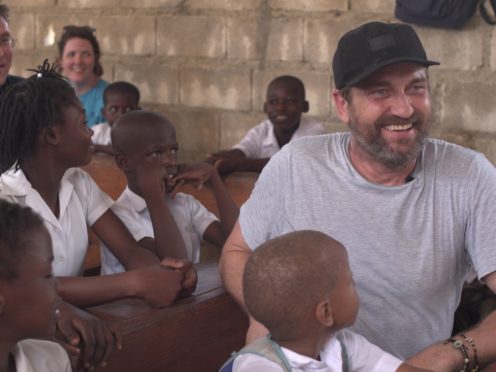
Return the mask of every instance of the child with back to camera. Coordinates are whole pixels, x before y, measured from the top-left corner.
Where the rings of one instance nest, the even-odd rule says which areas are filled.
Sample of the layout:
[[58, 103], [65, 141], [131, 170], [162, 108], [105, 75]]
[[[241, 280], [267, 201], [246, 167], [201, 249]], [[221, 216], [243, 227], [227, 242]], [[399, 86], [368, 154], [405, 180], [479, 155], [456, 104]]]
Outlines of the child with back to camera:
[[[116, 214], [121, 218], [131, 231], [138, 231], [134, 236], [141, 245], [148, 246], [160, 258], [165, 257], [188, 258], [195, 263], [199, 262], [201, 240], [203, 239], [221, 248], [234, 224], [238, 215], [238, 209], [226, 189], [215, 167], [206, 163], [177, 165], [178, 145], [174, 128], [168, 119], [161, 114], [147, 111], [134, 111], [126, 114], [117, 121], [112, 129], [112, 143], [116, 154], [116, 163], [127, 177], [128, 185], [117, 201], [113, 208]], [[214, 193], [220, 214], [220, 221], [193, 197], [183, 193], [178, 193], [178, 188], [185, 183], [192, 183], [200, 188], [204, 184]], [[120, 272], [124, 269], [117, 259], [105, 247], [102, 251], [102, 274]], [[155, 250], [154, 247], [165, 247], [152, 242], [162, 237], [169, 240], [168, 250]], [[168, 230], [172, 227], [174, 231], [179, 227], [180, 237], [172, 242]], [[143, 182], [144, 174], [150, 175], [150, 182]], [[152, 177], [156, 182], [151, 182]]]
[[5, 372], [15, 371], [20, 372], [71, 372], [68, 356], [61, 346], [54, 342], [42, 339], [50, 339], [55, 335], [57, 310], [60, 300], [56, 292], [56, 280], [52, 273], [52, 265], [53, 255], [50, 236], [40, 217], [29, 208], [0, 200], [0, 367], [0, 371]]
[[289, 233], [268, 241], [255, 250], [247, 262], [243, 277], [243, 290], [246, 307], [251, 316], [264, 325], [270, 332], [269, 336], [254, 341], [237, 353], [221, 368], [221, 372], [234, 371], [238, 372], [251, 371], [275, 372], [280, 371], [297, 371], [328, 372], [347, 371], [354, 372], [423, 371], [407, 364], [370, 343], [365, 338], [346, 329], [355, 322], [358, 311], [359, 303], [348, 261], [346, 250], [340, 243], [321, 232], [305, 230]]
[[97, 124], [92, 127], [93, 132], [92, 140], [94, 144], [94, 148], [95, 152], [102, 152], [111, 155], [115, 154], [112, 147], [111, 140], [111, 129], [117, 119], [118, 119], [125, 113], [139, 109], [140, 92], [134, 85], [123, 81], [120, 81], [109, 84], [105, 89], [103, 93], [103, 98], [104, 106], [102, 109], [102, 114], [106, 122]]
[[221, 174], [236, 171], [247, 171], [260, 172], [274, 154], [280, 150], [284, 145], [297, 138], [310, 135], [316, 135], [325, 133], [323, 126], [313, 118], [301, 114], [309, 111], [309, 103], [305, 98], [305, 88], [303, 82], [294, 76], [285, 75], [277, 77], [270, 82], [267, 88], [266, 99], [263, 108], [268, 117], [263, 122], [248, 131], [244, 138], [230, 150], [225, 150], [209, 155], [207, 160], [216, 166]]
[[[75, 357], [82, 353], [83, 368], [90, 368], [105, 364], [108, 357], [115, 347], [120, 348], [120, 335], [112, 327], [77, 307], [86, 307], [126, 297], [140, 298], [155, 306], [169, 306], [182, 290], [189, 291], [195, 284], [194, 270], [189, 262], [170, 259], [161, 261], [137, 244], [123, 224], [110, 209], [113, 201], [101, 191], [89, 175], [78, 167], [86, 164], [92, 159], [91, 129], [86, 126], [83, 108], [71, 86], [45, 61], [30, 78], [15, 85], [4, 94], [0, 103], [0, 198], [33, 208], [41, 217], [50, 234], [54, 252], [53, 270], [59, 281], [58, 291], [64, 302], [59, 306], [60, 314], [57, 325], [64, 345], [71, 355]], [[80, 277], [88, 244], [87, 225], [92, 227], [98, 237], [108, 245], [130, 272], [104, 277]]]

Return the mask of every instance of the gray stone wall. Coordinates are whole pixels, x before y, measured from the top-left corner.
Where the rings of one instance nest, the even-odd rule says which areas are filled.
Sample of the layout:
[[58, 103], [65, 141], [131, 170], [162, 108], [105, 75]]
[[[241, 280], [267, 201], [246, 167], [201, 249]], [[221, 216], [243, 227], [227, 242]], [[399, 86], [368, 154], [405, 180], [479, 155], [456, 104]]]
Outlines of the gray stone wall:
[[[311, 107], [310, 114], [321, 119], [329, 131], [338, 131], [347, 129], [339, 121], [330, 103], [329, 94], [332, 78], [329, 71], [329, 61], [340, 35], [364, 21], [375, 20], [393, 21], [394, 0], [6, 0], [12, 11], [11, 27], [18, 42], [15, 52], [13, 73], [27, 76], [25, 69], [39, 64], [46, 57], [53, 59], [57, 56], [55, 42], [66, 24], [90, 25], [96, 28], [103, 54], [104, 76], [108, 81], [127, 80], [137, 85], [142, 92], [142, 106], [163, 112], [176, 124], [182, 159], [202, 159], [207, 153], [231, 146], [264, 117], [262, 107], [267, 83], [275, 76], [288, 73], [298, 76], [304, 81]], [[435, 113], [434, 135], [481, 151], [496, 165], [496, 28], [486, 25], [477, 14], [462, 31], [416, 27], [431, 59], [442, 61], [442, 66], [430, 68], [430, 73]]]

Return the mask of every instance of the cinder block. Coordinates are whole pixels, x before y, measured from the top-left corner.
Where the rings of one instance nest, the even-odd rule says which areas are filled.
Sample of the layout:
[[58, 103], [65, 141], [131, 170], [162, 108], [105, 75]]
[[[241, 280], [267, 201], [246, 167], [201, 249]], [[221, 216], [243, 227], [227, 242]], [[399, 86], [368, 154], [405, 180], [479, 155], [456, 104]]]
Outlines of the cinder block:
[[414, 26], [422, 42], [427, 54], [428, 58], [441, 62], [441, 69], [475, 70], [483, 65], [483, 33], [485, 30], [480, 27], [471, 27], [465, 27], [463, 31], [440, 29]]
[[227, 113], [222, 115], [221, 119], [220, 142], [220, 149], [225, 150], [229, 149], [240, 141], [245, 136], [248, 131], [266, 118], [266, 115], [262, 113], [252, 113], [248, 114], [240, 113]]
[[303, 23], [301, 18], [276, 18], [271, 20], [270, 25], [270, 30], [267, 47], [266, 55], [268, 60], [291, 61], [301, 61], [303, 58], [302, 36], [303, 28]]
[[10, 71], [10, 74], [16, 75], [24, 77], [28, 77], [34, 74], [32, 71], [26, 71], [29, 69], [35, 69], [39, 65], [43, 63], [44, 59], [48, 58], [50, 62], [54, 61], [56, 57], [55, 53], [48, 53], [48, 54], [36, 52], [30, 53], [32, 52], [16, 53], [14, 50], [14, 54]]
[[171, 111], [163, 112], [166, 116], [173, 124], [176, 130], [176, 135], [179, 146], [179, 151], [180, 157], [183, 152], [188, 153], [195, 153], [197, 158], [205, 159], [208, 154], [216, 151], [219, 147], [219, 138], [220, 118], [219, 114], [210, 112], [204, 110], [202, 111]]
[[176, 69], [158, 65], [130, 64], [115, 64], [115, 81], [122, 80], [127, 81], [137, 86], [140, 91], [142, 103], [147, 103], [168, 104], [173, 105], [177, 104], [178, 89], [177, 84], [177, 79], [178, 73]]
[[180, 103], [192, 107], [202, 107], [217, 108], [229, 110], [249, 110], [251, 106], [250, 71], [246, 70], [214, 70], [195, 68], [185, 68], [180, 71]]
[[491, 133], [496, 133], [496, 127], [494, 124], [496, 121], [496, 112], [494, 109], [494, 93], [496, 90], [496, 85], [492, 84], [472, 83], [453, 83], [446, 87], [445, 92], [442, 98], [442, 126], [445, 128], [450, 128]]
[[9, 24], [11, 33], [16, 40], [15, 50], [30, 50], [35, 48], [35, 18], [33, 14], [18, 12], [20, 13], [13, 13]]
[[491, 45], [490, 64], [491, 70], [496, 71], [496, 32], [493, 31], [491, 41]]
[[266, 98], [267, 87], [271, 80], [280, 75], [292, 75], [301, 79], [305, 86], [306, 93], [306, 97], [310, 105], [309, 115], [320, 117], [326, 117], [330, 111], [330, 86], [328, 73], [305, 71], [292, 69], [286, 70], [268, 70], [258, 71], [254, 73], [253, 82], [253, 102], [255, 110], [263, 110], [263, 105]]
[[48, 7], [56, 5], [56, 0], [5, 0], [1, 2], [7, 5], [8, 5], [11, 10], [15, 11], [16, 8], [29, 7]]
[[181, 0], [142, 0], [138, 1], [134, 0], [70, 0], [59, 0], [59, 4], [63, 7], [78, 8], [114, 8], [131, 7], [135, 8], [156, 7], [173, 7], [179, 5], [181, 2]]
[[203, 57], [218, 58], [225, 58], [225, 23], [223, 18], [217, 17], [177, 16], [179, 17], [160, 17], [158, 20], [158, 35], [157, 54], [161, 55], [174, 56]]
[[288, 10], [311, 11], [344, 11], [348, 10], [348, 0], [269, 0], [270, 7], [273, 9], [282, 10]]
[[[267, 38], [264, 28], [268, 28], [266, 25], [262, 24], [260, 18], [229, 18], [227, 21], [227, 54], [229, 59], [237, 59], [248, 60], [259, 59], [262, 55], [261, 50]], [[266, 36], [262, 39], [262, 35]]]
[[472, 134], [466, 133], [456, 132], [452, 132], [444, 128], [435, 125], [432, 129], [429, 136], [433, 138], [441, 139], [446, 141], [452, 143], [465, 147], [470, 148], [474, 148], [473, 138]]
[[[36, 21], [36, 45], [39, 50], [56, 49], [56, 44], [62, 35], [63, 27], [67, 25], [77, 25], [82, 26], [90, 24], [90, 17], [85, 15], [78, 15], [73, 13], [70, 15], [64, 15], [64, 17], [49, 15], [38, 15]], [[96, 33], [98, 39], [100, 34], [98, 30]], [[105, 50], [101, 52], [105, 55]]]
[[355, 19], [347, 19], [337, 18], [335, 19], [307, 19], [304, 24], [304, 43], [303, 41], [304, 57], [305, 61], [317, 62], [330, 64], [333, 55], [337, 46], [338, 41], [343, 34], [363, 23], [361, 20]]
[[474, 138], [474, 147], [477, 151], [482, 152], [496, 168], [496, 136], [479, 135]]
[[351, 8], [351, 12], [372, 13], [388, 13], [394, 15], [395, 4], [395, 0], [350, 0]]
[[237, 1], [229, 0], [186, 0], [185, 3], [186, 8], [191, 9], [216, 9], [233, 11], [250, 10], [254, 10], [259, 8], [262, 0], [235, 0]]
[[155, 17], [149, 16], [131, 16], [107, 16], [95, 18], [91, 23], [97, 30], [97, 34], [101, 49], [104, 53], [126, 55], [150, 55], [154, 53], [155, 49]]

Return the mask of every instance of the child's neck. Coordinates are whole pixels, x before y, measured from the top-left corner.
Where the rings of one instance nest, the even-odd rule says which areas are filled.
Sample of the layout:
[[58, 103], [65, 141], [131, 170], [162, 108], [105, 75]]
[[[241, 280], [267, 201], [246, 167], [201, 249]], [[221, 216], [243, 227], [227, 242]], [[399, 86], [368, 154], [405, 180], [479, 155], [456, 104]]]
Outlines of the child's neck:
[[300, 337], [296, 340], [285, 340], [283, 341], [279, 340], [275, 340], [280, 346], [288, 349], [299, 354], [303, 355], [316, 360], [319, 360], [319, 355], [323, 345], [325, 341], [321, 337], [317, 337], [309, 332], [309, 334]]
[[13, 349], [15, 345], [13, 345], [9, 344], [9, 345], [2, 343], [0, 347], [0, 372], [15, 372], [16, 370], [15, 359], [12, 353], [11, 352]]
[[41, 164], [34, 159], [26, 159], [22, 167], [21, 167], [32, 187], [37, 191], [57, 218], [58, 217], [59, 211], [59, 197], [60, 183], [66, 170], [58, 169], [54, 167], [47, 166], [48, 163]]
[[278, 143], [279, 147], [281, 148], [285, 145], [290, 142], [291, 138], [298, 128], [300, 124], [298, 124], [298, 125], [294, 127], [287, 130], [283, 130], [274, 128], [274, 134]]

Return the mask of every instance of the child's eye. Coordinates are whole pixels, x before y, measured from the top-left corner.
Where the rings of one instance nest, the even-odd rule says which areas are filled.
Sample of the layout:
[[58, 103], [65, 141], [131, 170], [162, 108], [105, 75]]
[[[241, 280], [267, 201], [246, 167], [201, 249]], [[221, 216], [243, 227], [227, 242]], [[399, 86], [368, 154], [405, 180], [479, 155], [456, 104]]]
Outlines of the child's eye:
[[157, 151], [159, 150], [152, 152], [151, 155], [153, 157], [158, 157], [162, 155], [161, 151]]
[[178, 148], [174, 148], [170, 150], [171, 154], [176, 155], [178, 153], [179, 149]]

